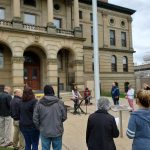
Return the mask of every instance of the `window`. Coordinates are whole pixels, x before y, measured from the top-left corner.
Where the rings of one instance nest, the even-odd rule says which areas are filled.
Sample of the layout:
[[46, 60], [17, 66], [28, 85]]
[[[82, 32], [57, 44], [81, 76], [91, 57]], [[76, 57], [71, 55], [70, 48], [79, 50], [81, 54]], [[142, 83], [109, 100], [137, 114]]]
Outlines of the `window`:
[[58, 69], [60, 70], [61, 69], [62, 71], [63, 67], [63, 52], [61, 51], [59, 51], [58, 56]]
[[113, 55], [112, 57], [111, 68], [112, 72], [117, 72], [117, 61], [116, 56]]
[[81, 23], [80, 26], [81, 31], [83, 31], [83, 25]]
[[0, 9], [0, 19], [3, 19], [1, 20], [5, 19], [5, 9], [1, 8]]
[[27, 5], [36, 7], [36, 0], [24, 0], [24, 4]]
[[79, 19], [83, 19], [82, 12], [83, 11], [79, 11]]
[[126, 47], [126, 32], [121, 32], [121, 43], [122, 47]]
[[94, 14], [90, 13], [90, 21], [93, 21], [93, 15]]
[[35, 25], [36, 23], [36, 16], [32, 14], [24, 13], [24, 23], [29, 24], [31, 24]]
[[0, 46], [0, 68], [1, 70], [4, 66], [4, 59], [3, 52], [3, 48], [4, 47]]
[[93, 27], [91, 27], [91, 43], [93, 43]]
[[123, 59], [123, 72], [128, 72], [128, 60], [126, 56], [124, 56]]
[[110, 30], [110, 44], [111, 46], [115, 46], [115, 30]]
[[56, 27], [57, 28], [61, 28], [61, 20], [62, 19], [54, 18], [54, 24]]

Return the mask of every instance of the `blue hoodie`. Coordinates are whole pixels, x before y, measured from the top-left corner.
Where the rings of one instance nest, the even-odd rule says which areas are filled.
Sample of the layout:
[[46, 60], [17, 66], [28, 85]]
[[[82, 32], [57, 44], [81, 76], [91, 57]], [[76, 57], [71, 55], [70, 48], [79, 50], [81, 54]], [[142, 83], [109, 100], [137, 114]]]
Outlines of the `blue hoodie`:
[[132, 113], [131, 114], [130, 119], [128, 124], [128, 128], [126, 133], [129, 138], [134, 140], [133, 141], [132, 150], [150, 150], [150, 109], [146, 109], [142, 108], [144, 109], [140, 109]]

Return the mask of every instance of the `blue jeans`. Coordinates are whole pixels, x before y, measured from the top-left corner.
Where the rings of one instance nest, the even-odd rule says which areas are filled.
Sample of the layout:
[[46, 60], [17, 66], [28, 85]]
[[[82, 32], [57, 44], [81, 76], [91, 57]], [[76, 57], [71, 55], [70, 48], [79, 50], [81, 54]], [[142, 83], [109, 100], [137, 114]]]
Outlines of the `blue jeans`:
[[38, 150], [39, 138], [39, 130], [38, 130], [35, 128], [28, 128], [22, 127], [24, 128], [20, 127], [22, 128], [20, 129], [24, 137], [25, 141], [25, 150], [31, 150], [31, 146], [32, 146], [32, 150]]
[[51, 137], [47, 138], [41, 135], [42, 150], [50, 150], [51, 144], [52, 142], [52, 146], [53, 150], [62, 150], [62, 136], [56, 137]]

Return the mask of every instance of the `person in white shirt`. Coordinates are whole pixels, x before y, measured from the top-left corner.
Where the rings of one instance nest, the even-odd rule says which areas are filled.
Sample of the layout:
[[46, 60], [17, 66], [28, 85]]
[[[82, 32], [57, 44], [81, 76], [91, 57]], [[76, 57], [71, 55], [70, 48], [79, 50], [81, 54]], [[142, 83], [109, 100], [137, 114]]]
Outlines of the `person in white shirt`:
[[76, 112], [76, 108], [79, 103], [79, 99], [82, 99], [82, 97], [79, 92], [76, 85], [75, 87], [74, 85], [72, 92], [72, 99], [74, 102], [74, 113], [78, 113]]
[[133, 88], [132, 89], [132, 85], [130, 85], [129, 84], [127, 93], [126, 97], [128, 101], [129, 105], [132, 109], [133, 112], [134, 110], [134, 102], [133, 104], [134, 100], [134, 92], [135, 92]]

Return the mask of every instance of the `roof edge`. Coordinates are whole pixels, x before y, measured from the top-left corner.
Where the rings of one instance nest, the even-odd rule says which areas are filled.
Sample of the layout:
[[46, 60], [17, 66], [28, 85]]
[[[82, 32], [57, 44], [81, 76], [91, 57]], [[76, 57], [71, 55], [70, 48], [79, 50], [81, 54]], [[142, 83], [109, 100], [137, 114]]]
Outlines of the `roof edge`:
[[[135, 10], [124, 7], [116, 5], [113, 4], [100, 1], [97, 1], [97, 3], [98, 7], [99, 7], [111, 10], [126, 14], [132, 15], [133, 14], [137, 11]], [[80, 3], [84, 3], [87, 4], [92, 5], [92, 0], [79, 0]]]

